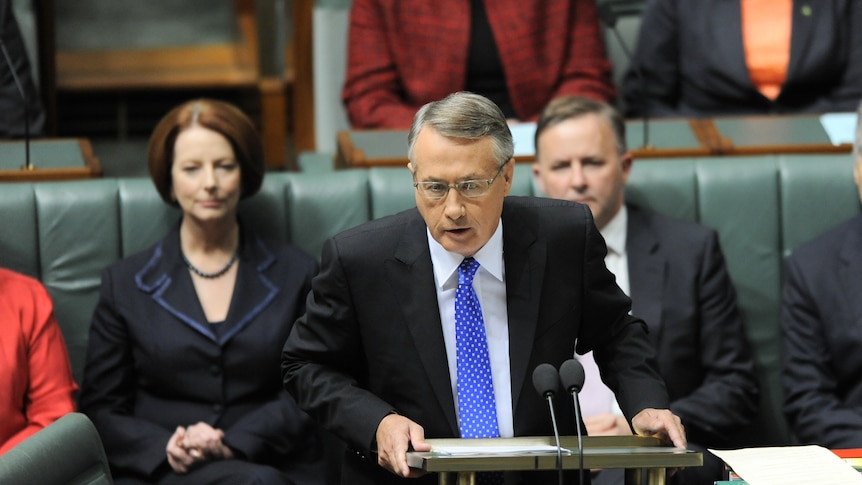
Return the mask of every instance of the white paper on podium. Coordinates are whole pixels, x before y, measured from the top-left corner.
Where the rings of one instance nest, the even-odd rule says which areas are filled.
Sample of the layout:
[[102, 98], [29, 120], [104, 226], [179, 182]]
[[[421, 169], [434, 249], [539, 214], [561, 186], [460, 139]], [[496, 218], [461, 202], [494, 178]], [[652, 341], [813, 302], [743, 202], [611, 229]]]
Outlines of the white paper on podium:
[[809, 485], [813, 483], [820, 485], [841, 485], [862, 484], [862, 475], [826, 448], [814, 445], [798, 446], [751, 448], [732, 450], [707, 450], [720, 458], [737, 474], [750, 485]]
[[[500, 446], [491, 446], [487, 445], [481, 446], [455, 445], [457, 446], [450, 446], [434, 447], [431, 452], [443, 455], [460, 456], [478, 456], [501, 455], [542, 454], [557, 454], [557, 447], [549, 445]], [[562, 454], [567, 456], [572, 454], [571, 450], [565, 448], [561, 448]]]

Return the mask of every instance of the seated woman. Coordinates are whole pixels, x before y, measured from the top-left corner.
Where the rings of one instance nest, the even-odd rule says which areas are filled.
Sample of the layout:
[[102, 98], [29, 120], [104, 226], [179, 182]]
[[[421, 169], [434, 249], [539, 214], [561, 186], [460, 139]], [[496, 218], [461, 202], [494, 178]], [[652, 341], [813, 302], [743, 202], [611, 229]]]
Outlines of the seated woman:
[[780, 114], [785, 113], [854, 111], [862, 96], [862, 2], [850, 0], [825, 0], [814, 2], [795, 0], [649, 0], [643, 13], [640, 34], [633, 62], [623, 86], [624, 103], [632, 109], [627, 115], [650, 116], [710, 116], [726, 114]]
[[37, 280], [0, 267], [0, 454], [4, 453], [22, 441], [66, 414], [75, 410], [74, 395], [78, 388], [73, 378], [66, 346], [60, 329], [53, 315], [53, 304], [44, 287]]
[[182, 209], [181, 221], [160, 241], [145, 251], [113, 264], [103, 272], [99, 300], [92, 320], [80, 408], [92, 419], [101, 434], [116, 483], [261, 484], [323, 483], [326, 473], [315, 425], [280, 386], [280, 350], [296, 318], [304, 312], [306, 296], [318, 266], [314, 259], [294, 247], [263, 240], [237, 217], [238, 202], [258, 192], [264, 173], [261, 140], [251, 121], [234, 106], [214, 100], [195, 100], [174, 108], [157, 125], [150, 140], [148, 160], [151, 177], [164, 202]]
[[548, 101], [561, 95], [576, 94], [612, 102], [616, 93], [610, 77], [611, 67], [606, 54], [598, 20], [595, 0], [434, 0], [354, 0], [351, 7], [346, 75], [342, 96], [352, 127], [359, 129], [380, 128], [407, 130], [420, 106], [463, 89], [483, 95], [496, 103], [509, 120], [534, 121]]

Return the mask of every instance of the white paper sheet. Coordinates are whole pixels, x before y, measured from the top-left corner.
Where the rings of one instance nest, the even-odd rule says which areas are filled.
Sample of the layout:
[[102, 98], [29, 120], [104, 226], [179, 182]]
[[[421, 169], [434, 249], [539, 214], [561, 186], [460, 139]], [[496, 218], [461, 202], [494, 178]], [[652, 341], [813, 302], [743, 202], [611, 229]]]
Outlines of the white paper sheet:
[[801, 446], [750, 448], [733, 450], [717, 450], [709, 449], [709, 451], [723, 460], [737, 474], [750, 485], [841, 485], [862, 484], [862, 475], [826, 448], [814, 445]]
[[[480, 446], [452, 446], [434, 447], [431, 452], [456, 456], [497, 455], [504, 454], [508, 455], [535, 454], [557, 454], [557, 446], [545, 445], [511, 446], [493, 446], [484, 445]], [[561, 448], [563, 456], [573, 454], [570, 450], [565, 448]]]

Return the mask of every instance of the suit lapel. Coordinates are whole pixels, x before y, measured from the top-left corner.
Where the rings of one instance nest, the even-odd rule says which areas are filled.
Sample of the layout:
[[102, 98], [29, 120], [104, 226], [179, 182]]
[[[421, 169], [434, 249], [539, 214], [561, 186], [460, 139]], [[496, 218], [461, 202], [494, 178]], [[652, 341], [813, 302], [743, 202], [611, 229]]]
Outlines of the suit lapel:
[[275, 263], [275, 257], [263, 242], [250, 234], [246, 234], [244, 241], [237, 278], [227, 320], [230, 326], [219, 340], [219, 344], [223, 345], [241, 331], [271, 303], [280, 289], [267, 276], [265, 271]]
[[862, 247], [862, 218], [858, 218], [849, 230], [840, 250], [840, 258], [843, 264], [839, 270], [839, 278], [844, 292], [846, 300], [854, 312], [854, 321], [862, 321], [862, 286], [862, 278], [858, 278], [862, 271], [862, 256], [859, 252], [859, 248]]
[[630, 291], [630, 296], [632, 300], [632, 314], [644, 320], [648, 326], [651, 340], [656, 344], [662, 331], [662, 290], [664, 286], [666, 275], [666, 262], [664, 258], [659, 252], [659, 239], [650, 225], [646, 216], [641, 209], [633, 206], [628, 206], [628, 223], [626, 244], [628, 256]]
[[536, 241], [535, 234], [515, 217], [509, 215], [504, 204], [503, 217], [503, 242], [509, 335], [509, 350], [511, 379], [512, 383], [513, 415], [517, 413], [519, 397], [530, 370], [528, 368], [535, 338], [546, 259], [546, 246]]
[[[739, 1], [718, 1], [711, 3], [713, 10], [713, 17], [716, 21], [708, 23], [706, 27], [711, 30], [708, 37], [713, 39], [712, 45], [715, 50], [712, 55], [719, 61], [714, 64], [723, 66], [722, 75], [733, 80], [733, 84], [743, 85], [753, 88], [748, 71], [741, 32], [742, 32], [741, 7]], [[727, 32], [736, 33], [731, 35]]]
[[[413, 337], [419, 358], [425, 369], [437, 399], [447, 418], [454, 436], [458, 435], [457, 421], [454, 410], [454, 403], [437, 300], [427, 295], [437, 295], [427, 241], [426, 226], [419, 216], [409, 224], [396, 250], [394, 259], [386, 262], [386, 273], [402, 309], [408, 329]], [[504, 205], [503, 224], [503, 242], [508, 314], [510, 370], [512, 383], [513, 412], [517, 410], [517, 401], [529, 373], [528, 367], [537, 325], [542, 282], [545, 270], [546, 248], [537, 242], [534, 234], [514, 217], [508, 217]]]
[[191, 278], [187, 269], [180, 259], [179, 236], [179, 225], [178, 223], [154, 249], [152, 256], [145, 266], [135, 275], [136, 284], [141, 291], [148, 293], [155, 302], [180, 321], [208, 339], [215, 341], [215, 336], [208, 324], [196, 294]]
[[453, 436], [459, 435], [445, 345], [436, 292], [434, 276], [427, 240], [426, 225], [416, 211], [415, 216], [409, 223], [395, 251], [394, 258], [385, 262], [385, 273], [396, 296], [395, 300], [400, 303], [406, 325], [413, 339], [418, 353], [418, 357], [425, 370], [439, 405], [443, 411], [450, 426]]
[[275, 262], [275, 257], [259, 240], [249, 233], [244, 233], [237, 278], [226, 323], [231, 327], [218, 339], [213, 331], [206, 318], [196, 293], [190, 274], [180, 259], [178, 224], [159, 244], [145, 267], [136, 274], [136, 283], [141, 290], [151, 295], [155, 302], [179, 320], [206, 338], [223, 345], [244, 328], [275, 298], [278, 288], [262, 273]]
[[[821, 15], [828, 10], [831, 11], [831, 7], [820, 7], [819, 2], [809, 0], [802, 2], [794, 0], [792, 10], [790, 50], [790, 56], [786, 75], [786, 79], [793, 79], [796, 71], [801, 61], [805, 56], [804, 49], [810, 49], [811, 42], [810, 38], [815, 34]], [[809, 7], [803, 10], [803, 5]], [[807, 11], [808, 15], [803, 14]]]

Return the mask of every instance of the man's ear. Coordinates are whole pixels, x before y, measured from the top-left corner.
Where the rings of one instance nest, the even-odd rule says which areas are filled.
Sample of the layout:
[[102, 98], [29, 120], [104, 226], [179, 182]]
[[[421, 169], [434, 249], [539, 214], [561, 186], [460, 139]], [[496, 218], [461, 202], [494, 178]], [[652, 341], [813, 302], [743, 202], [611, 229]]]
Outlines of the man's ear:
[[516, 159], [512, 158], [508, 161], [507, 161], [502, 173], [505, 183], [506, 187], [505, 194], [508, 195], [511, 188], [513, 179], [514, 171], [515, 160]]
[[535, 186], [539, 189], [542, 195], [546, 194], [544, 179], [541, 175], [541, 171], [540, 166], [538, 161], [535, 161], [532, 165], [532, 172]]
[[633, 156], [631, 152], [627, 152], [620, 156], [620, 161], [622, 168], [623, 179], [625, 183], [626, 182], [630, 173], [631, 168], [633, 163]]

